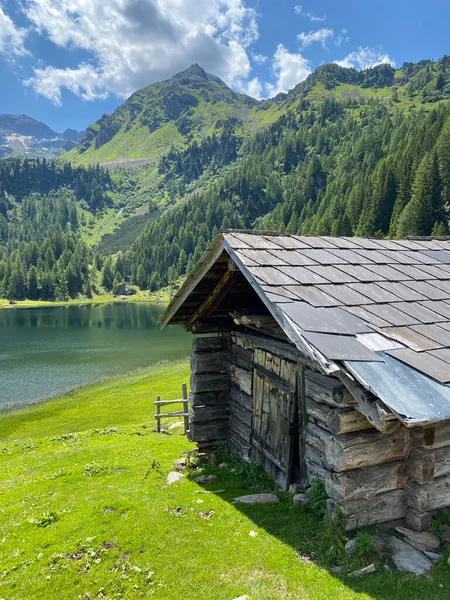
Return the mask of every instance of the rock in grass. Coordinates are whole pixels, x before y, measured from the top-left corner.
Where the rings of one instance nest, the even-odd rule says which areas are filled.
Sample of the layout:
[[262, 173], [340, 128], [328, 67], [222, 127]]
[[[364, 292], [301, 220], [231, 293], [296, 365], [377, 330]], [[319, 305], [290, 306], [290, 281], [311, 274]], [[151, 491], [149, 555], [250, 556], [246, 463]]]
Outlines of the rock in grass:
[[293, 504], [296, 506], [300, 506], [307, 507], [309, 504], [309, 497], [305, 494], [302, 493], [294, 495], [293, 500]]
[[181, 472], [173, 471], [168, 474], [166, 482], [167, 485], [172, 485], [172, 484], [181, 482], [184, 478], [184, 476]]
[[371, 564], [359, 570], [355, 571], [352, 572], [348, 574], [348, 577], [357, 577], [373, 573], [377, 570], [375, 564]]
[[201, 484], [208, 484], [212, 482], [217, 478], [216, 475], [201, 475], [203, 476], [196, 477], [194, 480], [196, 483]]
[[186, 458], [182, 457], [174, 461], [173, 465], [175, 470], [177, 471], [181, 471], [186, 470], [187, 466], [186, 465]]
[[434, 563], [438, 562], [441, 557], [441, 554], [435, 552], [425, 551], [424, 554]]
[[279, 502], [278, 498], [275, 494], [267, 493], [261, 493], [259, 494], [254, 494], [246, 495], [234, 498], [233, 497], [232, 503], [258, 504], [263, 503], [272, 503]]
[[247, 595], [242, 595], [240, 596], [233, 599], [234, 600], [251, 600], [249, 596]]
[[434, 534], [430, 532], [417, 532], [402, 526], [396, 527], [396, 531], [402, 535], [407, 543], [419, 550], [424, 551], [433, 552], [439, 549], [440, 545], [440, 541], [438, 537]]
[[388, 543], [392, 552], [392, 560], [397, 568], [397, 569], [413, 573], [419, 575], [426, 575], [431, 567], [433, 566], [432, 562], [420, 551], [403, 541], [395, 537], [388, 538]]
[[353, 554], [356, 552], [357, 540], [358, 539], [354, 538], [349, 540], [348, 540], [345, 545], [345, 550], [347, 554]]

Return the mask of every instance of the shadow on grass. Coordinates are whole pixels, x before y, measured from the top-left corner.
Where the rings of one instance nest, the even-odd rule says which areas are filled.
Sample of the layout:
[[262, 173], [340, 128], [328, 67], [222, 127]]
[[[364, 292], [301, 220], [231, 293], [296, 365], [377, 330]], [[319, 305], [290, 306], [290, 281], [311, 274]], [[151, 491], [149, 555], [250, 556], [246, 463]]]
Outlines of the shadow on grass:
[[[329, 540], [326, 536], [323, 520], [308, 509], [294, 506], [291, 494], [275, 491], [280, 503], [255, 504], [233, 503], [235, 509], [252, 521], [256, 526], [290, 547], [297, 553], [300, 562], [312, 562], [318, 567], [325, 569], [335, 578], [341, 581], [347, 589], [377, 600], [448, 600], [450, 596], [450, 568], [446, 559], [448, 552], [444, 553], [444, 558], [432, 570], [428, 579], [397, 571], [389, 572], [383, 567], [390, 561], [379, 562], [377, 573], [358, 577], [348, 577], [347, 573], [361, 568], [373, 562], [373, 557], [350, 557], [344, 552], [337, 556], [329, 553]], [[201, 474], [212, 474], [217, 476], [212, 483], [200, 485], [204, 490], [218, 495], [221, 499], [231, 503], [234, 497], [246, 494], [258, 493], [262, 491], [273, 491], [245, 487], [241, 477], [234, 474], [229, 470], [208, 467], [201, 470]], [[189, 478], [194, 480], [199, 476], [200, 472], [193, 472]], [[331, 569], [340, 565], [343, 571], [336, 573]], [[347, 536], [352, 537], [352, 532], [348, 532]]]

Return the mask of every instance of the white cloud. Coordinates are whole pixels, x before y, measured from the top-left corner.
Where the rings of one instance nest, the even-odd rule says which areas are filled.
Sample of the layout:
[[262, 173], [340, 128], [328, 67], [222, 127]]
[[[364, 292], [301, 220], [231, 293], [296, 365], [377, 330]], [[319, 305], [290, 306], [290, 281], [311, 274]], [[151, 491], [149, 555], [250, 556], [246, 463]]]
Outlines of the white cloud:
[[294, 8], [294, 12], [298, 15], [303, 16], [307, 18], [312, 22], [322, 22], [326, 20], [326, 16], [320, 17], [316, 16], [313, 12], [314, 11], [305, 11], [302, 5], [296, 5]]
[[339, 61], [334, 61], [339, 65], [348, 68], [354, 68], [360, 70], [366, 69], [381, 64], [390, 64], [395, 67], [395, 61], [386, 54], [375, 50], [375, 49], [367, 47], [359, 47], [358, 50], [349, 54], [343, 59]]
[[252, 57], [255, 62], [260, 65], [264, 64], [267, 60], [267, 56], [260, 54], [253, 54], [253, 56]]
[[276, 84], [266, 83], [266, 88], [270, 98], [281, 92], [286, 92], [305, 79], [311, 72], [309, 61], [300, 54], [293, 53], [289, 53], [283, 45], [279, 44], [273, 58], [272, 69], [276, 78]]
[[242, 89], [243, 92], [257, 99], [258, 100], [260, 100], [262, 95], [262, 85], [259, 80], [257, 76], [249, 81], [244, 89]]
[[62, 102], [61, 93], [62, 88], [65, 88], [87, 101], [97, 99], [106, 98], [109, 94], [101, 84], [101, 75], [95, 68], [87, 64], [82, 64], [76, 69], [64, 69], [49, 67], [42, 69], [35, 69], [33, 77], [25, 81], [25, 85], [33, 87], [36, 92], [53, 102], [57, 106], [61, 106]]
[[76, 69], [57, 69], [52, 66], [35, 70], [35, 75], [27, 82], [40, 94], [50, 98], [56, 103], [61, 102], [61, 90], [64, 86], [85, 99], [103, 98], [108, 91], [124, 97], [141, 87], [165, 79], [197, 62], [206, 70], [220, 76], [231, 86], [248, 77], [251, 69], [247, 49], [259, 38], [255, 10], [246, 6], [244, 0], [132, 0], [28, 0], [23, 11], [39, 33], [46, 36], [56, 45], [68, 49], [80, 49], [88, 52], [90, 65], [80, 64]]
[[27, 34], [26, 29], [16, 27], [16, 26], [10, 17], [5, 14], [1, 6], [0, 7], [0, 57], [22, 56], [28, 53], [24, 46], [24, 41]]
[[336, 37], [334, 42], [336, 46], [339, 46], [343, 44], [343, 43], [347, 43], [350, 39], [348, 35], [348, 31], [346, 29], [342, 29], [340, 33]]
[[324, 48], [326, 45], [326, 41], [334, 36], [334, 30], [327, 28], [323, 28], [316, 31], [311, 31], [308, 33], [301, 32], [297, 37], [297, 38], [302, 44], [304, 48], [310, 45], [315, 42], [320, 42]]

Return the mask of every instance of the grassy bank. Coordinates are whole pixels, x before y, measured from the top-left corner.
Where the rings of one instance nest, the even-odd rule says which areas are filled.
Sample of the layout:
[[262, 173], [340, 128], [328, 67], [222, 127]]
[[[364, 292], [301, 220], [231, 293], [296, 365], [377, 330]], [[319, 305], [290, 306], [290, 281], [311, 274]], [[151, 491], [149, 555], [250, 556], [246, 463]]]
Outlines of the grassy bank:
[[245, 468], [232, 470], [208, 467], [205, 472], [217, 474], [217, 480], [201, 487], [187, 475], [182, 483], [166, 487], [166, 477], [175, 459], [192, 447], [178, 428], [157, 435], [154, 430], [152, 402], [158, 394], [167, 399], [179, 397], [181, 382], [188, 380], [188, 364], [182, 362], [86, 388], [47, 403], [0, 416], [0, 598], [11, 600], [147, 598], [195, 600], [230, 600], [245, 593], [253, 600], [323, 600], [328, 599], [439, 600], [450, 597], [450, 568], [445, 564], [435, 567], [431, 581], [383, 571], [360, 579], [350, 579], [328, 570], [334, 564], [328, 553], [330, 540], [324, 537], [322, 527], [312, 513], [292, 505], [292, 497], [281, 493], [279, 505], [232, 505], [231, 498], [265, 482], [257, 473]]
[[19, 300], [12, 303], [6, 299], [0, 299], [0, 309], [33, 308], [60, 306], [104, 304], [119, 303], [134, 303], [149, 302], [167, 304], [171, 298], [169, 290], [163, 289], [156, 292], [138, 291], [138, 293], [132, 296], [114, 296], [110, 294], [95, 295], [91, 298], [78, 298], [58, 301], [28, 300]]

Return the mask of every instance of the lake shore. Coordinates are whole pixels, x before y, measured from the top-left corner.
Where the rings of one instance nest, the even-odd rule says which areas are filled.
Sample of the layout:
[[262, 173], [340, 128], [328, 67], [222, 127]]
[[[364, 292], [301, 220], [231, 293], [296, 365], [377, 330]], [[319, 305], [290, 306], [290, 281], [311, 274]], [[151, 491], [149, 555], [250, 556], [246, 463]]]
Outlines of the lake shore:
[[132, 296], [116, 296], [109, 294], [95, 295], [91, 298], [78, 298], [66, 300], [42, 301], [44, 300], [18, 300], [12, 302], [6, 299], [0, 299], [0, 310], [9, 310], [13, 309], [54, 307], [69, 306], [77, 306], [101, 304], [124, 303], [144, 303], [149, 302], [159, 304], [167, 304], [170, 300], [170, 293], [167, 289], [163, 289], [156, 292], [147, 292], [141, 291]]

